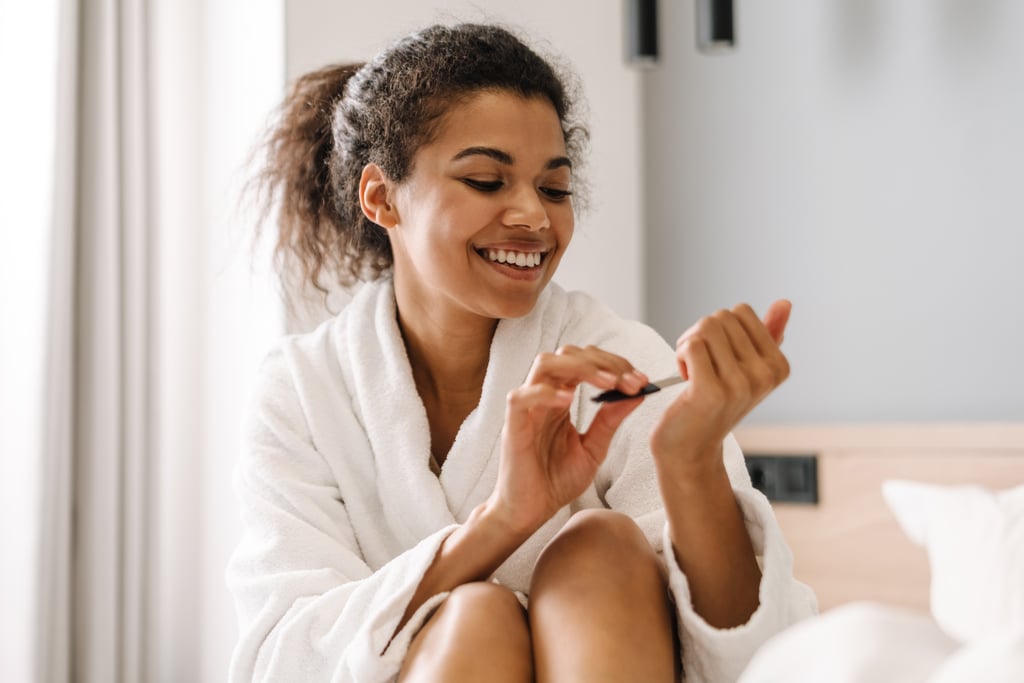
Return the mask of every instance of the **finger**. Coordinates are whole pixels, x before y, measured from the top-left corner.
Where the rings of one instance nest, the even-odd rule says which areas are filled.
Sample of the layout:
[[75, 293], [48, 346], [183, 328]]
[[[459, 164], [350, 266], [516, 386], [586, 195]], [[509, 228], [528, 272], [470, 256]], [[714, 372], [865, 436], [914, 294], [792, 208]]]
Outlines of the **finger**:
[[694, 383], [702, 385], [718, 381], [718, 376], [706, 344], [699, 336], [695, 335], [683, 340], [677, 351], [677, 355], [688, 370], [689, 379]]
[[623, 421], [643, 402], [642, 397], [609, 403], [605, 403], [597, 413], [582, 440], [585, 449], [592, 454], [599, 454], [602, 461], [615, 433]]
[[720, 321], [714, 315], [702, 319], [698, 322], [693, 338], [699, 338], [703, 343], [715, 373], [720, 379], [731, 376], [738, 371], [738, 362], [730, 340]]
[[602, 373], [601, 368], [572, 352], [561, 349], [556, 353], [543, 353], [537, 356], [525, 383], [529, 385], [540, 383], [573, 388], [582, 382], [588, 381], [598, 386], [606, 386], [610, 388], [617, 378], [611, 373]]
[[593, 345], [582, 347], [570, 346], [562, 346], [555, 355], [572, 355], [590, 360], [597, 366], [616, 374], [624, 374], [633, 370], [632, 364], [623, 357], [605, 350]]
[[792, 308], [792, 304], [787, 300], [782, 299], [774, 302], [769, 308], [764, 319], [764, 325], [776, 344], [781, 344], [783, 340], [785, 329], [788, 323]]
[[638, 391], [650, 381], [647, 375], [634, 367], [632, 363], [623, 357], [595, 346], [590, 345], [581, 349], [575, 349], [575, 354], [588, 359], [603, 370], [617, 376], [617, 383], [616, 388], [630, 392]]
[[541, 382], [560, 383], [575, 387], [579, 383], [584, 381], [603, 389], [617, 388], [627, 393], [637, 393], [649, 380], [645, 374], [635, 369], [629, 361], [617, 355], [592, 346], [581, 348], [573, 346], [561, 347], [555, 354], [541, 354], [536, 361], [527, 382]]
[[[790, 369], [788, 361], [766, 325], [761, 321], [749, 306], [742, 305], [734, 309], [738, 318], [753, 342], [759, 348], [760, 355], [756, 362], [749, 362], [748, 367], [753, 375], [752, 382], [758, 394], [766, 393], [780, 384], [789, 376]], [[788, 301], [780, 301], [772, 306], [766, 318], [780, 330], [784, 329], [790, 306]]]
[[678, 369], [680, 376], [683, 380], [689, 380], [690, 378], [689, 372], [686, 364], [681, 357], [677, 357], [677, 363]]
[[758, 352], [762, 356], [777, 350], [781, 336], [785, 328], [789, 313], [789, 307], [788, 302], [781, 300], [772, 304], [763, 322], [748, 304], [739, 304], [733, 310]]
[[554, 387], [548, 384], [534, 384], [522, 386], [509, 392], [507, 396], [507, 416], [509, 420], [526, 415], [531, 411], [538, 408], [558, 410], [565, 410], [570, 406], [574, 397], [574, 391], [566, 389]]
[[[723, 344], [729, 352], [728, 356], [734, 356], [727, 336], [718, 316], [729, 312], [720, 312], [700, 319], [677, 339], [677, 351], [688, 341], [698, 338], [704, 345], [715, 373], [718, 374], [720, 364], [726, 361], [726, 354], [721, 353]], [[719, 347], [717, 351], [712, 351], [712, 347]]]
[[726, 334], [735, 356], [742, 363], [748, 363], [756, 361], [760, 355], [753, 343], [749, 334], [734, 309], [733, 311], [720, 311], [713, 316], [718, 320]]
[[685, 342], [697, 333], [697, 323], [689, 328], [682, 334], [677, 339], [675, 344], [677, 352], [677, 362], [680, 376], [685, 380], [690, 379], [688, 368], [682, 356], [679, 352]]

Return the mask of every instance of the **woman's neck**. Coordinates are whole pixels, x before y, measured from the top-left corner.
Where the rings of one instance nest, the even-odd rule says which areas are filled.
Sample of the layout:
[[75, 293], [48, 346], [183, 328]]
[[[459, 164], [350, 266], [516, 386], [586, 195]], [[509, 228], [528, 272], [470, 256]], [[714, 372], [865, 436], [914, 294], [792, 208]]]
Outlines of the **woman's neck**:
[[404, 316], [399, 308], [398, 321], [411, 365], [414, 382], [425, 409], [430, 429], [430, 449], [437, 464], [443, 464], [465, 419], [479, 403], [490, 355], [490, 346], [497, 324], [496, 320], [477, 319], [460, 325], [442, 324], [428, 315]]
[[413, 314], [405, 313], [399, 307], [398, 322], [407, 351], [417, 388], [424, 400], [433, 399], [460, 404], [472, 399], [472, 406], [478, 402], [490, 355], [490, 346], [498, 321], [475, 317], [455, 321], [418, 309]]

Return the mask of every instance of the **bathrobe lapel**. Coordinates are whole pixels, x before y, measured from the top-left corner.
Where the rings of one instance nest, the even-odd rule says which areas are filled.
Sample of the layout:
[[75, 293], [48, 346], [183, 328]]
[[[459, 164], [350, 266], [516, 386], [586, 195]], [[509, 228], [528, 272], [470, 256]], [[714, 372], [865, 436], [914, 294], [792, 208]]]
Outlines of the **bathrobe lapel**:
[[378, 492], [388, 524], [404, 544], [411, 545], [445, 525], [465, 521], [472, 509], [486, 498], [496, 482], [507, 392], [522, 384], [537, 354], [548, 347], [558, 334], [561, 306], [550, 306], [554, 285], [545, 290], [533, 312], [523, 318], [502, 320], [496, 329], [480, 403], [464, 422], [437, 478], [429, 468], [430, 434], [425, 409], [415, 386], [409, 361], [398, 327], [392, 282], [387, 281], [370, 284], [350, 304], [346, 347], [351, 350], [352, 394], [357, 401], [376, 464]]
[[544, 291], [533, 311], [523, 318], [500, 320], [492, 342], [489, 361], [479, 405], [463, 422], [442, 469], [440, 480], [450, 508], [460, 522], [465, 521], [474, 507], [484, 500], [494, 488], [497, 478], [507, 394], [524, 382], [535, 358], [542, 349], [543, 328], [540, 323], [551, 296], [550, 288]]
[[405, 347], [398, 328], [393, 288], [390, 281], [367, 284], [350, 303], [347, 346], [353, 356], [349, 360], [353, 378], [352, 394], [358, 404], [377, 469], [376, 485], [386, 521], [404, 547], [411, 547], [430, 534], [455, 522], [438, 479], [429, 469], [430, 435], [425, 409], [416, 389]]

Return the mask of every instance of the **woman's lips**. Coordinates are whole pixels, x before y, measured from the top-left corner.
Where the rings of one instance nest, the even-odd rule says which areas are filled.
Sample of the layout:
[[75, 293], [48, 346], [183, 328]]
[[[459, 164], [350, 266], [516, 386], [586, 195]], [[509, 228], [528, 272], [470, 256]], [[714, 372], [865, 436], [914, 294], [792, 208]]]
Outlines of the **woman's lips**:
[[516, 280], [536, 280], [542, 275], [549, 251], [525, 251], [510, 249], [500, 249], [485, 248], [475, 250], [487, 264], [501, 274]]

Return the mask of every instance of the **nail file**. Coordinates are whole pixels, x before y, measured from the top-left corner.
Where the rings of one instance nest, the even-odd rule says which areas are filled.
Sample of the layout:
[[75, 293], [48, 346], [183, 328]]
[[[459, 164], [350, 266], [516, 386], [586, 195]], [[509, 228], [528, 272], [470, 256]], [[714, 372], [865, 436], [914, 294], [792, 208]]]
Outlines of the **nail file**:
[[592, 398], [593, 402], [610, 402], [619, 401], [655, 393], [670, 386], [681, 383], [685, 381], [680, 375], [671, 376], [648, 384], [636, 394], [629, 395], [617, 390], [612, 390], [606, 391]]

